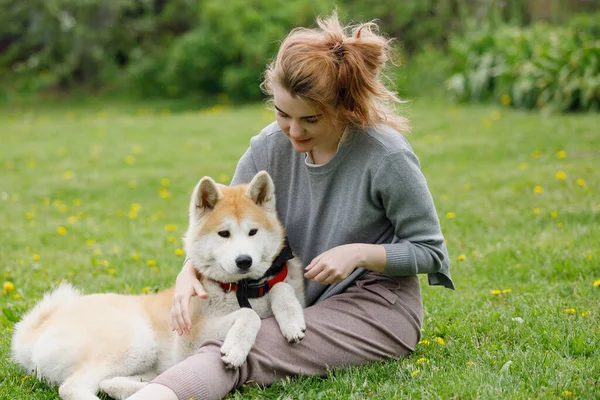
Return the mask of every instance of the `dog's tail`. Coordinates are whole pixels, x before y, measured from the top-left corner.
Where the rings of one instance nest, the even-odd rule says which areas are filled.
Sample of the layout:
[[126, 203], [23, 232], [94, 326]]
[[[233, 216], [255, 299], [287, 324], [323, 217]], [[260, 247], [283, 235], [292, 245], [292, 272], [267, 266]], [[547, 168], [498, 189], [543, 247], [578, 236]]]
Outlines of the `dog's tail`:
[[13, 359], [27, 369], [31, 369], [32, 362], [31, 357], [35, 343], [43, 331], [44, 322], [49, 319], [56, 310], [61, 306], [80, 296], [81, 292], [76, 289], [69, 283], [63, 282], [55, 289], [45, 294], [43, 299], [32, 309], [22, 317], [22, 319], [13, 327], [12, 350]]

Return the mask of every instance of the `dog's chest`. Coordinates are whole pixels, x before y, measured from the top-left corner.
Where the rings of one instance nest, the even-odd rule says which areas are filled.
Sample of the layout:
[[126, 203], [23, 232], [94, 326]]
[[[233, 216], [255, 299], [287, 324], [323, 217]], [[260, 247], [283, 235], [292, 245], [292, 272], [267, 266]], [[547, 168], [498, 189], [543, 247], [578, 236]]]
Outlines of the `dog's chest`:
[[[240, 309], [241, 307], [238, 302], [238, 300], [235, 291], [227, 292], [223, 291], [220, 287], [218, 289], [209, 293], [208, 301], [206, 302], [205, 313], [208, 317], [215, 317], [225, 315]], [[261, 318], [266, 318], [272, 316], [272, 313], [268, 296], [268, 294], [259, 298], [250, 298], [249, 301], [252, 308]]]

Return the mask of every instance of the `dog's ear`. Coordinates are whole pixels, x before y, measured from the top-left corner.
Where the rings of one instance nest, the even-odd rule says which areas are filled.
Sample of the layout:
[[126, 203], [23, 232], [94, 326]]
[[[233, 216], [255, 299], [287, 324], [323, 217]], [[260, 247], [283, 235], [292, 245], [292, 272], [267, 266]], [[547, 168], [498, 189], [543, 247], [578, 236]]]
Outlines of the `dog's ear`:
[[199, 219], [215, 207], [216, 203], [222, 198], [222, 196], [214, 180], [207, 176], [205, 176], [199, 181], [194, 190], [190, 203], [190, 219], [191, 221]]
[[272, 179], [266, 171], [261, 171], [257, 173], [248, 186], [246, 194], [258, 205], [269, 211], [275, 211], [275, 200], [274, 185]]

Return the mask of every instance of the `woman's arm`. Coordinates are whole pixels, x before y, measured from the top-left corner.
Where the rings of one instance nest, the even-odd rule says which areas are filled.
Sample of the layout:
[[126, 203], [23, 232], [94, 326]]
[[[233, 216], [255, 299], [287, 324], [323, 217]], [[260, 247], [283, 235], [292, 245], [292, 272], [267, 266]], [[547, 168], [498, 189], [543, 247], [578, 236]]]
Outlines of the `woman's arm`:
[[[419, 273], [437, 274], [447, 263], [447, 256], [436, 210], [425, 179], [420, 170], [417, 157], [407, 149], [400, 152], [390, 154], [382, 162], [372, 178], [372, 198], [381, 205], [394, 228], [395, 237], [392, 243], [380, 244], [349, 244], [335, 247], [316, 257], [306, 268], [305, 277], [323, 284], [337, 283], [349, 276], [356, 267], [360, 267], [392, 276], [415, 275]], [[444, 284], [451, 281], [440, 276], [440, 281]]]

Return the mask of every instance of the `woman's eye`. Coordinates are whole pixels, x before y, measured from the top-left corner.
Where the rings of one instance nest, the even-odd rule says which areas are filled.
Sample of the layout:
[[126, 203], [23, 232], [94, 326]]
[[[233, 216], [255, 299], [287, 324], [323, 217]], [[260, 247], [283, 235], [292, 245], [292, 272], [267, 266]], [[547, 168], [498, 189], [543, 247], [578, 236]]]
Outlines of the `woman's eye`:
[[249, 236], [253, 236], [256, 235], [256, 234], [258, 230], [256, 229], [251, 229], [249, 232]]
[[230, 236], [230, 232], [227, 230], [223, 230], [218, 232], [218, 235], [224, 238], [229, 238]]
[[282, 113], [278, 111], [277, 112], [276, 114], [278, 114], [276, 115], [282, 118], [288, 118], [288, 115]]
[[320, 120], [316, 119], [307, 119], [306, 122], [310, 124], [313, 124], [318, 122]]

